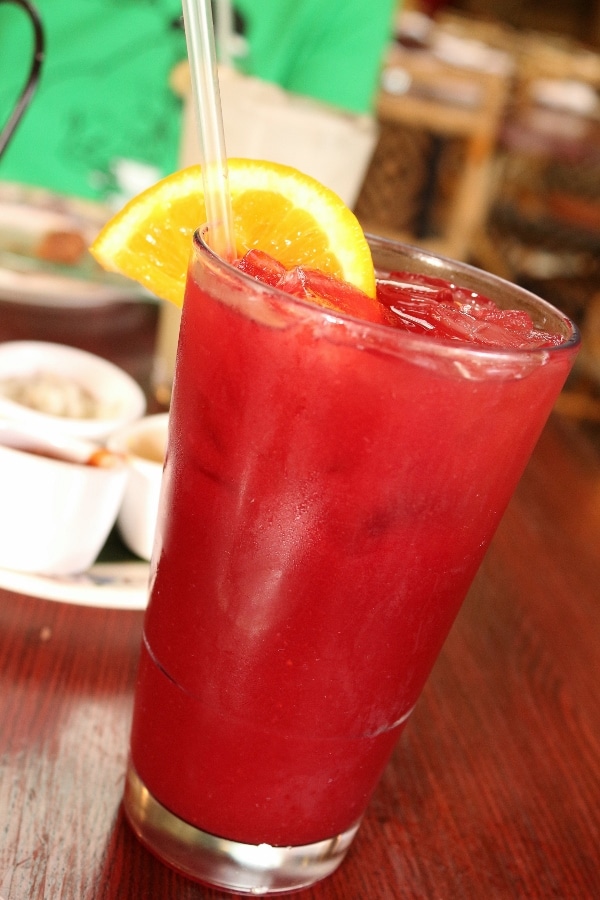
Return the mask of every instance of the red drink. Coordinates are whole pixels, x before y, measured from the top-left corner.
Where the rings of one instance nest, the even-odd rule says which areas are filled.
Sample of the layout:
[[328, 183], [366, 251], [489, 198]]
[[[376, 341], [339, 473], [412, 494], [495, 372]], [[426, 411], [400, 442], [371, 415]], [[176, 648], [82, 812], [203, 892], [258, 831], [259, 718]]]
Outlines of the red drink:
[[[547, 331], [561, 333], [563, 346], [507, 352], [425, 337], [345, 318], [260, 285], [199, 249], [188, 285], [180, 338], [159, 529], [132, 733], [132, 767], [125, 808], [142, 839], [160, 852], [161, 843], [141, 821], [138, 778], [158, 805], [203, 832], [246, 845], [297, 846], [353, 834], [394, 745], [418, 697], [572, 363], [576, 340], [565, 317], [531, 296], [466, 267], [430, 261], [429, 257], [384, 244], [375, 247], [384, 269], [428, 268], [447, 276], [458, 268], [462, 282], [502, 301], [528, 304]], [[169, 861], [196, 877], [242, 891], [250, 887], [182, 861], [175, 851]]]

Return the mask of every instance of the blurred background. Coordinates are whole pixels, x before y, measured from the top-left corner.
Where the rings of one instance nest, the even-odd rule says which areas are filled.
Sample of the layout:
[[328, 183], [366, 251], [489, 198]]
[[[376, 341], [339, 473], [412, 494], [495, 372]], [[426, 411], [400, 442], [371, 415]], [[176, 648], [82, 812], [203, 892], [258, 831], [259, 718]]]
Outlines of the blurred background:
[[[600, 425], [600, 0], [381, 0], [366, 7], [360, 0], [214, 0], [228, 154], [271, 158], [298, 166], [333, 187], [354, 209], [366, 230], [400, 238], [472, 263], [532, 289], [571, 315], [583, 331], [583, 353], [556, 409], [595, 435]], [[107, 283], [86, 255], [87, 241], [100, 222], [142, 188], [181, 165], [198, 161], [197, 136], [191, 106], [180, 2], [172, 0], [143, 3], [91, 0], [84, 5], [58, 0], [36, 0], [46, 42], [42, 73], [18, 126], [0, 156], [0, 302], [5, 306], [29, 304], [22, 332], [32, 323], [33, 307], [101, 308], [113, 328], [118, 327], [105, 308], [118, 297], [132, 302], [124, 285]], [[28, 72], [23, 49], [33, 46], [33, 31], [19, 3], [0, 0], [0, 127], [7, 121]], [[81, 243], [47, 240], [48, 233], [84, 235]], [[170, 378], [166, 362], [160, 378]]]
[[[399, 235], [469, 261], [534, 290], [572, 316], [583, 331], [583, 348], [576, 370], [557, 407], [564, 414], [584, 423], [600, 422], [600, 82], [600, 3], [587, 0], [463, 0], [419, 2], [408, 0], [396, 17], [395, 38], [384, 62], [377, 105], [379, 140], [357, 202], [357, 213], [368, 229]], [[391, 184], [396, 186], [398, 202], [391, 202]]]

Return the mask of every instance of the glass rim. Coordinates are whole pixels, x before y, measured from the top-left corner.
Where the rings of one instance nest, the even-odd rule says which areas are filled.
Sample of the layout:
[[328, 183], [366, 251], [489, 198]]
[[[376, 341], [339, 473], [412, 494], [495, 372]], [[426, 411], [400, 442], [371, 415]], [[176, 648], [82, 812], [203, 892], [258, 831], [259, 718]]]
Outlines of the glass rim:
[[[394, 353], [394, 345], [401, 350], [415, 349], [428, 354], [451, 357], [468, 354], [483, 359], [512, 361], [540, 355], [546, 357], [573, 353], [581, 344], [580, 330], [572, 319], [548, 301], [523, 287], [465, 262], [455, 260], [417, 246], [365, 232], [370, 248], [391, 252], [400, 252], [425, 267], [439, 270], [439, 277], [444, 277], [448, 266], [455, 272], [464, 274], [466, 281], [476, 280], [491, 287], [486, 296], [493, 300], [494, 289], [507, 291], [522, 299], [524, 306], [533, 305], [560, 320], [571, 333], [565, 336], [562, 344], [548, 346], [507, 348], [482, 346], [474, 343], [449, 339], [435, 339], [381, 323], [367, 321], [292, 295], [276, 287], [259, 281], [216, 254], [210, 247], [204, 237], [210, 226], [204, 224], [193, 232], [193, 248], [207, 255], [215, 266], [242, 283], [247, 283], [254, 292], [285, 300], [285, 305], [303, 310], [317, 318], [339, 323], [349, 330], [359, 330], [362, 338], [368, 333], [380, 342], [381, 349]], [[461, 283], [462, 287], [470, 287]]]

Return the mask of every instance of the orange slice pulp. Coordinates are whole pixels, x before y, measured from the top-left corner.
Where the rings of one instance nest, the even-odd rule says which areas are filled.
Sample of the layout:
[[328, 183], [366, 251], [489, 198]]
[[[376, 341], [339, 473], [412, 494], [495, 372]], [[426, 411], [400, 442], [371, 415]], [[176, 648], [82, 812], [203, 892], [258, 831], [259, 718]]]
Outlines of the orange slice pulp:
[[[298, 265], [311, 268], [346, 282], [374, 299], [375, 295], [375, 277], [370, 250], [357, 219], [336, 194], [312, 178], [292, 168], [274, 163], [245, 159], [230, 159], [228, 168], [237, 256], [241, 258], [251, 249], [266, 252], [289, 270]], [[199, 166], [192, 166], [168, 176], [134, 198], [106, 223], [89, 250], [102, 267], [136, 280], [155, 295], [181, 306], [193, 231], [204, 223], [206, 218], [202, 174]]]

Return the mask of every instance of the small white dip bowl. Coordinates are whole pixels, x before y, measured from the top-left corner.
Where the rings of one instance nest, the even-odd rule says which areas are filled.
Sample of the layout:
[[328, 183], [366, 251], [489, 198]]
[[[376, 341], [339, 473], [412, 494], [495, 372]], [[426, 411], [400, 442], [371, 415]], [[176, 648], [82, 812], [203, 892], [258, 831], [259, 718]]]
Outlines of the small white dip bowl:
[[[94, 562], [116, 520], [126, 486], [127, 468], [124, 460], [93, 444], [48, 434], [30, 426], [0, 420], [0, 567], [24, 572], [51, 575], [65, 575], [84, 571]], [[99, 456], [101, 464], [95, 464]]]
[[125, 543], [133, 553], [148, 561], [151, 557], [156, 526], [168, 429], [168, 412], [145, 417], [119, 431], [110, 437], [107, 443], [108, 450], [124, 455], [128, 463], [129, 475], [125, 494], [117, 522], [120, 533]]
[[84, 440], [104, 440], [113, 432], [142, 416], [146, 408], [145, 396], [138, 383], [119, 367], [100, 357], [82, 350], [61, 344], [36, 341], [13, 341], [0, 344], [0, 419], [30, 424], [37, 427]]

